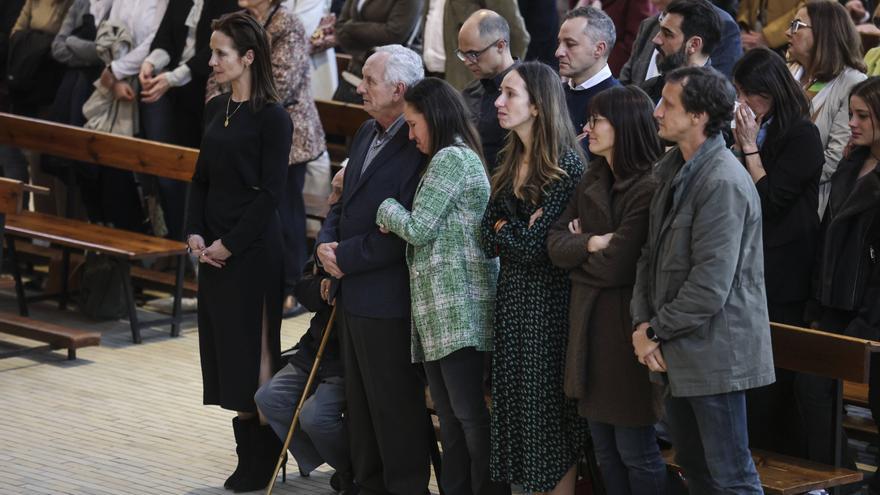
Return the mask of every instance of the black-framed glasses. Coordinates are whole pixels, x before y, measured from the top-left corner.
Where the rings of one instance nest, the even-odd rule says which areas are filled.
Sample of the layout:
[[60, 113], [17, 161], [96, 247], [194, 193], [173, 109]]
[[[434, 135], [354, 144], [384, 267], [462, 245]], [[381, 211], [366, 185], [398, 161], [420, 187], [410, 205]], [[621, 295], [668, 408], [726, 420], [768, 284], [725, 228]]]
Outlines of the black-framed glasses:
[[812, 28], [812, 26], [807, 24], [802, 21], [798, 19], [793, 19], [789, 26], [789, 30], [792, 35], [798, 32], [799, 29], [804, 28]]
[[499, 38], [489, 45], [481, 50], [474, 50], [463, 52], [457, 48], [455, 51], [456, 56], [462, 61], [468, 60], [472, 62], [476, 62], [482, 54], [491, 48], [497, 45], [504, 38]]
[[601, 116], [595, 115], [591, 115], [587, 121], [586, 124], [587, 125], [589, 129], [594, 129], [598, 122], [599, 122], [603, 120], [607, 120], [607, 118]]

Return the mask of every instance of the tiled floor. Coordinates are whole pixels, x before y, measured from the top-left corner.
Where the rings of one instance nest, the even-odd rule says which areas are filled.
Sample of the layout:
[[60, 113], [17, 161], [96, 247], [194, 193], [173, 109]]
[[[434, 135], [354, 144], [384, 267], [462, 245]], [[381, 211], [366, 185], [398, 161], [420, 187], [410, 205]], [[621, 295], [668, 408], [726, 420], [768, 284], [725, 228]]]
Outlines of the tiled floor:
[[[235, 465], [230, 412], [202, 405], [198, 342], [194, 317], [189, 317], [179, 338], [170, 338], [166, 328], [144, 330], [144, 344], [134, 345], [126, 322], [93, 323], [73, 311], [60, 312], [50, 303], [32, 305], [33, 318], [102, 331], [102, 346], [80, 349], [76, 361], [66, 361], [66, 351], [36, 353], [0, 360], [0, 494], [229, 494], [221, 485]], [[308, 478], [301, 478], [291, 461], [287, 483], [278, 482], [274, 494], [333, 494], [328, 484], [331, 469], [326, 465]], [[305, 330], [309, 315], [285, 321], [282, 333], [282, 349], [293, 345]], [[14, 299], [0, 294], [0, 311], [14, 311]], [[0, 352], [9, 349], [8, 343], [26, 342], [0, 333]]]

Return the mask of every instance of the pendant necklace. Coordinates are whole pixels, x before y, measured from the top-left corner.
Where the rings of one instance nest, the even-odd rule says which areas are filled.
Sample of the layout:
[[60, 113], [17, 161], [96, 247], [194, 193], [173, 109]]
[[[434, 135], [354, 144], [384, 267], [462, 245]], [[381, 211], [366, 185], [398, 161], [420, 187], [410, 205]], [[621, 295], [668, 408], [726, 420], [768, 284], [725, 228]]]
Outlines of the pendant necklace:
[[229, 112], [230, 103], [232, 100], [231, 94], [227, 101], [226, 114], [225, 116], [224, 127], [228, 127], [230, 119], [237, 112], [244, 102], [244, 101], [238, 103], [238, 105], [235, 110], [234, 109], [231, 115]]

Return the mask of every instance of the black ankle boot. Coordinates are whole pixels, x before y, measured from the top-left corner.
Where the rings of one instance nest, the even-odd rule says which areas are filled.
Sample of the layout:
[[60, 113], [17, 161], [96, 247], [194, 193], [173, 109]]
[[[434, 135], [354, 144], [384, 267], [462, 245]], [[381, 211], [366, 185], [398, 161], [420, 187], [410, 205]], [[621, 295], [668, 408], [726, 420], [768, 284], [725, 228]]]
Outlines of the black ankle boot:
[[235, 440], [236, 442], [236, 452], [238, 460], [237, 465], [234, 471], [227, 479], [224, 483], [224, 488], [230, 489], [234, 489], [241, 479], [249, 470], [249, 465], [253, 459], [253, 455], [251, 446], [253, 434], [252, 430], [257, 420], [245, 420], [235, 417], [232, 421]]
[[281, 452], [282, 444], [272, 429], [267, 425], [258, 425], [253, 427], [252, 459], [249, 465], [250, 469], [246, 472], [240, 482], [233, 488], [236, 493], [266, 489], [270, 481]]

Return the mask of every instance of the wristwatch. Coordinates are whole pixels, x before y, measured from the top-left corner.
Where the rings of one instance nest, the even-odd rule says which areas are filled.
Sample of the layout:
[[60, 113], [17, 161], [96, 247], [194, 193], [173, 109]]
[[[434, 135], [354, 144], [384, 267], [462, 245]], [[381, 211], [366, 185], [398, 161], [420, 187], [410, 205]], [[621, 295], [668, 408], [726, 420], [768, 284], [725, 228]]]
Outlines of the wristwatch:
[[654, 327], [648, 326], [645, 332], [648, 339], [654, 342], [660, 342], [661, 340], [653, 328]]

